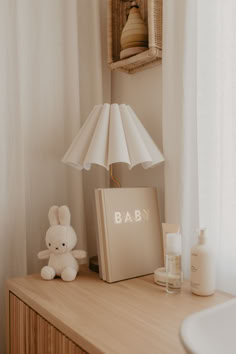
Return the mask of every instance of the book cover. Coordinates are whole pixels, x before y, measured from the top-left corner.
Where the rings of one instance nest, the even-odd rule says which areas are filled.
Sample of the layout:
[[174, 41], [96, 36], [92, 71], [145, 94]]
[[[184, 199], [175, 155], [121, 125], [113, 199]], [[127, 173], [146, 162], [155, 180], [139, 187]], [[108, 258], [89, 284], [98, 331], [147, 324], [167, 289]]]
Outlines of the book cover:
[[152, 273], [157, 268], [163, 265], [163, 252], [161, 230], [157, 196], [157, 192], [155, 188], [112, 188], [110, 189], [97, 189], [95, 193], [98, 227], [99, 263], [101, 267], [101, 277], [108, 282], [113, 282]]

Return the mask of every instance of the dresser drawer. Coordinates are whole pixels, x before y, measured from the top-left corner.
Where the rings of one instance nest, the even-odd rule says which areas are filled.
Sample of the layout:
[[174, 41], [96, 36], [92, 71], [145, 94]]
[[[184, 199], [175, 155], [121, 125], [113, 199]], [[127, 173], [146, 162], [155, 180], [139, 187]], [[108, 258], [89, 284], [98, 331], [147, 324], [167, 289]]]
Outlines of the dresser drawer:
[[10, 312], [9, 321], [9, 344], [10, 354], [85, 354], [85, 352], [57, 329], [13, 294], [10, 291], [9, 298], [9, 308]]

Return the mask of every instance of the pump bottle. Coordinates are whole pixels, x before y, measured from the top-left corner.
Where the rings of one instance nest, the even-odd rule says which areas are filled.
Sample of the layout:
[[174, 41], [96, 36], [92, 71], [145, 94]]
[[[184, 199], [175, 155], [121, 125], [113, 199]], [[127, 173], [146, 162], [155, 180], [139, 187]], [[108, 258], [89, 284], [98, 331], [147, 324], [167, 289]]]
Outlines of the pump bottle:
[[213, 250], [208, 246], [207, 239], [205, 233], [205, 229], [201, 229], [199, 235], [199, 240], [197, 244], [191, 249], [191, 289], [192, 293], [197, 295], [204, 296], [208, 296], [214, 294], [215, 290], [215, 256]]

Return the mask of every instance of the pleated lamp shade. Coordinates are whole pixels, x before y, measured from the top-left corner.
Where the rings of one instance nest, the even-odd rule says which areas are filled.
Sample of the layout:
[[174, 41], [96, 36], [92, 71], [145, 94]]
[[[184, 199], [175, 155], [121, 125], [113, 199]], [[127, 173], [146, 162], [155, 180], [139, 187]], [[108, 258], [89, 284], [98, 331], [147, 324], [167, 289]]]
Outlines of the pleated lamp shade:
[[84, 169], [89, 170], [92, 164], [97, 164], [103, 166], [108, 170], [110, 165], [114, 163], [126, 163], [130, 169], [141, 163], [145, 169], [152, 167], [161, 162], [164, 161], [164, 157], [130, 106], [125, 104], [101, 104], [95, 106], [82, 126], [62, 160], [65, 163], [80, 170]]

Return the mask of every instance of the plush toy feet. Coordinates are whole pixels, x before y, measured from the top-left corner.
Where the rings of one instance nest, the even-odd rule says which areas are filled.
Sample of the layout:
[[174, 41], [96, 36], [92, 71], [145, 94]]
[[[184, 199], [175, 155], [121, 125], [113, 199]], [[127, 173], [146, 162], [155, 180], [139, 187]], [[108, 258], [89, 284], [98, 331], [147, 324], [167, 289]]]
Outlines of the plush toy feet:
[[55, 271], [52, 267], [48, 266], [44, 266], [41, 271], [41, 277], [46, 280], [52, 280], [55, 276]]
[[65, 281], [72, 281], [76, 278], [77, 272], [74, 268], [70, 267], [66, 267], [68, 268], [65, 268], [61, 274], [61, 278]]

